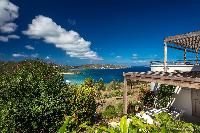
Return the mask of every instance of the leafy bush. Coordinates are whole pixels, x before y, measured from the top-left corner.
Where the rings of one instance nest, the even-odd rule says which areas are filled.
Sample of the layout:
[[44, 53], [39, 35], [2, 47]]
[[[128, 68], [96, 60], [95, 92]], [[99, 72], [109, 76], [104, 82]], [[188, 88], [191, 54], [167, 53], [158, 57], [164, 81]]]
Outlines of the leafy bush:
[[166, 106], [171, 102], [172, 98], [172, 94], [173, 95], [175, 90], [175, 86], [169, 85], [167, 85], [161, 84], [158, 90], [157, 89], [156, 95], [153, 91], [141, 89], [142, 94], [141, 98], [140, 98], [144, 105], [144, 106], [149, 107], [156, 106], [158, 108], [168, 107]]
[[112, 93], [112, 95], [116, 97], [122, 97], [123, 95], [123, 90], [114, 90], [110, 92]]
[[76, 116], [78, 120], [77, 123], [86, 121], [90, 121], [93, 116], [95, 112], [96, 106], [94, 96], [95, 98], [95, 92], [92, 88], [85, 85], [81, 86], [72, 86], [66, 85], [63, 81], [63, 77], [54, 65], [43, 63], [45, 62], [32, 60], [30, 61], [24, 61], [16, 64], [15, 68], [12, 73], [0, 75], [0, 132], [53, 132], [57, 131], [61, 124], [63, 123], [64, 115], [72, 115]]
[[91, 78], [90, 77], [85, 79], [83, 84], [88, 87], [94, 87], [95, 83], [95, 81]]
[[157, 114], [154, 122], [154, 124], [150, 124], [146, 123], [146, 121], [135, 116], [131, 117], [132, 118], [127, 119], [127, 116], [122, 117], [120, 123], [116, 123], [116, 121], [114, 126], [114, 124], [105, 126], [99, 125], [93, 125], [95, 126], [91, 127], [84, 126], [88, 128], [87, 132], [89, 132], [94, 133], [92, 132], [99, 133], [105, 132], [110, 133], [175, 133], [191, 133], [195, 132], [198, 133], [200, 130], [199, 131], [199, 126], [188, 123], [181, 121], [172, 119], [172, 118], [169, 114], [165, 113]]
[[105, 86], [104, 82], [102, 78], [100, 78], [95, 84], [96, 89], [99, 90], [105, 90]]
[[96, 95], [95, 90], [95, 89], [86, 85], [82, 85], [80, 86], [74, 87], [73, 90], [74, 91], [69, 100], [69, 104], [68, 105], [70, 109], [68, 110], [67, 115], [70, 116], [74, 114], [76, 118], [77, 122], [77, 124], [80, 124], [85, 121], [92, 122], [94, 114], [95, 114], [97, 106], [97, 104], [95, 100]]
[[160, 85], [158, 92], [157, 92], [155, 101], [156, 107], [160, 108], [164, 107], [168, 107], [166, 106], [171, 102], [172, 96], [173, 95], [175, 90], [175, 86], [169, 85], [162, 85], [164, 84]]
[[124, 103], [120, 102], [116, 105], [116, 113], [119, 115], [117, 116], [121, 116], [123, 112], [123, 104]]
[[143, 95], [141, 97], [141, 101], [143, 102], [144, 106], [148, 107], [152, 107], [154, 105], [155, 97], [154, 92], [149, 90], [145, 91], [143, 91]]
[[117, 112], [115, 108], [116, 107], [112, 105], [108, 105], [102, 113], [103, 117], [106, 118], [113, 118], [117, 116]]
[[115, 80], [111, 81], [107, 86], [107, 90], [118, 90], [122, 88], [122, 86], [121, 82], [119, 82]]

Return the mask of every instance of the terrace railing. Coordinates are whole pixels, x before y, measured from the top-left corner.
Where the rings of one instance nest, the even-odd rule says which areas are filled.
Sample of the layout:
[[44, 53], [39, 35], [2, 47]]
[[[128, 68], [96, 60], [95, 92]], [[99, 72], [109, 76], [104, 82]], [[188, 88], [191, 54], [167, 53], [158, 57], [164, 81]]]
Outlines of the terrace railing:
[[[176, 60], [178, 61], [173, 61], [167, 62], [167, 65], [196, 65], [196, 60], [187, 60], [184, 64], [184, 61], [182, 60]], [[152, 61], [151, 60], [150, 65], [162, 65], [165, 63], [162, 61]], [[200, 60], [197, 61], [200, 62]]]

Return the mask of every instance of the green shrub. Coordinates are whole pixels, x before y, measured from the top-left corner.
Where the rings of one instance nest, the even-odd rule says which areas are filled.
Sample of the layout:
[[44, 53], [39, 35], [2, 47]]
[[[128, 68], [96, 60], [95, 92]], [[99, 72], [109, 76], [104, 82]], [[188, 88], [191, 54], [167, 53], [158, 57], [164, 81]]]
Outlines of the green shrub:
[[73, 94], [69, 100], [70, 104], [68, 105], [70, 108], [71, 113], [67, 113], [68, 116], [72, 115], [72, 113], [76, 113], [74, 115], [76, 116], [78, 124], [83, 123], [81, 122], [87, 121], [92, 122], [94, 114], [95, 114], [97, 106], [97, 104], [95, 100], [96, 95], [95, 90], [94, 88], [86, 86], [87, 85], [80, 85], [82, 86], [74, 87], [74, 89], [72, 89], [76, 92]]
[[195, 125], [181, 121], [172, 119], [172, 117], [168, 114], [166, 113], [157, 114], [154, 122], [154, 124], [149, 124], [143, 119], [139, 119], [138, 117], [134, 116], [128, 119], [127, 120], [127, 116], [123, 116], [121, 119], [120, 123], [115, 126], [108, 125], [106, 126], [99, 125], [95, 125], [92, 127], [87, 127], [87, 132], [89, 132], [94, 133], [92, 132], [99, 133], [105, 132], [110, 133], [194, 133], [199, 133], [199, 130], [200, 126]]
[[116, 96], [119, 97], [123, 96], [123, 90], [113, 90], [112, 93], [112, 95], [116, 97]]
[[144, 106], [149, 107], [150, 107], [154, 106], [155, 98], [154, 92], [149, 90], [144, 91], [141, 93], [143, 93], [141, 97], [141, 100], [144, 105]]
[[59, 72], [56, 67], [50, 64], [47, 64], [41, 61], [36, 61], [33, 60], [29, 61], [24, 61], [16, 64], [15, 68], [12, 73], [0, 75], [0, 128], [1, 132], [56, 132], [63, 122], [64, 118], [64, 115], [72, 115], [76, 116], [78, 120], [76, 124], [86, 121], [91, 121], [96, 109], [95, 98], [95, 92], [92, 88], [85, 85], [81, 86], [72, 86], [66, 85], [63, 81], [63, 76]]
[[105, 85], [102, 78], [100, 78], [95, 84], [96, 89], [99, 90], [105, 90]]
[[113, 118], [117, 116], [117, 112], [115, 108], [116, 107], [112, 105], [108, 105], [102, 113], [103, 117], [106, 118]]
[[160, 85], [158, 92], [157, 92], [155, 101], [156, 107], [160, 108], [167, 107], [167, 105], [171, 102], [172, 98], [172, 94], [173, 95], [175, 90], [175, 86], [169, 85], [162, 85], [164, 84]]
[[116, 109], [115, 107], [116, 113], [119, 115], [117, 116], [121, 116], [123, 112], [123, 104], [124, 103], [120, 102], [116, 105]]
[[141, 89], [142, 94], [141, 98], [140, 98], [142, 102], [145, 105], [143, 106], [149, 107], [156, 106], [156, 108], [160, 108], [167, 107], [169, 103], [170, 103], [172, 99], [172, 95], [173, 95], [175, 90], [175, 86], [169, 85], [167, 85], [161, 84], [159, 88], [156, 93], [152, 91], [148, 90]]
[[90, 77], [85, 79], [83, 84], [88, 87], [94, 87], [95, 83], [95, 81], [91, 78]]
[[115, 80], [111, 81], [107, 86], [107, 90], [118, 90], [122, 88], [122, 86], [121, 82], [119, 82]]

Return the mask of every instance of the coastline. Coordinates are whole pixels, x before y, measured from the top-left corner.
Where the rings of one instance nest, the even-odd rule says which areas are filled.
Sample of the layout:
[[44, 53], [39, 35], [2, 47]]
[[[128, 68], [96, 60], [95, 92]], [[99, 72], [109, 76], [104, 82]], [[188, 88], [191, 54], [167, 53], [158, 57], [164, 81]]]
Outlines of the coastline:
[[76, 73], [70, 72], [61, 72], [61, 74], [68, 75], [74, 75]]

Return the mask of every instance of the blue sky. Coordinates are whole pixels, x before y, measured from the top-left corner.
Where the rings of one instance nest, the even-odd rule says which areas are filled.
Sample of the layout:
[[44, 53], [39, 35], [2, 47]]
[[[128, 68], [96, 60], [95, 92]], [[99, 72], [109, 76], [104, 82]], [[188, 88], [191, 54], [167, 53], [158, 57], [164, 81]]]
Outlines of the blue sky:
[[[108, 63], [132, 65], [140, 65], [149, 64], [149, 60], [162, 60], [163, 56], [163, 41], [164, 37], [183, 33], [191, 31], [198, 30], [200, 26], [200, 13], [199, 9], [200, 5], [200, 1], [196, 0], [111, 0], [0, 0], [0, 60], [22, 60], [26, 58], [40, 58], [46, 60], [50, 60], [60, 64], [76, 65], [88, 63]], [[168, 59], [173, 60], [182, 60], [183, 53], [180, 51], [169, 49]], [[189, 59], [196, 56], [189, 53], [188, 57]]]

